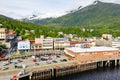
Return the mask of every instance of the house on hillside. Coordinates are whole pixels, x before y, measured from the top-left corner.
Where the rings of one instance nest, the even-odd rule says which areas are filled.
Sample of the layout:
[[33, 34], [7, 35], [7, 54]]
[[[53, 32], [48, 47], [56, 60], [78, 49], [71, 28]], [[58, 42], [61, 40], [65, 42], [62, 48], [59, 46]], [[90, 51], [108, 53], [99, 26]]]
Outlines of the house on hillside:
[[9, 31], [8, 29], [8, 34], [6, 40], [9, 41], [13, 40], [15, 37], [15, 35], [14, 30], [10, 29]]
[[112, 39], [112, 35], [110, 34], [102, 34], [102, 38], [107, 40], [111, 40]]

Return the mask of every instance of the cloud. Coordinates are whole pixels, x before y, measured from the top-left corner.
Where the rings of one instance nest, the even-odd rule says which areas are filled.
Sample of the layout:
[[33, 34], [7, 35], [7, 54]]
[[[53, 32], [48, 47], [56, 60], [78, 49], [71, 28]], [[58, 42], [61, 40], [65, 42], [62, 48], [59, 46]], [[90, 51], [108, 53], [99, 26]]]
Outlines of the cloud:
[[[14, 18], [21, 18], [32, 15], [32, 14], [41, 13], [43, 14], [40, 14], [42, 18], [43, 17], [48, 17], [53, 16], [51, 17], [55, 16], [53, 17], [64, 15], [62, 14], [66, 14], [66, 11], [70, 11], [71, 10], [76, 9], [80, 6], [85, 6], [90, 4], [95, 0], [68, 0], [70, 1], [66, 0], [1, 0], [0, 9], [0, 14], [1, 14]], [[120, 0], [100, 0], [104, 2], [109, 2], [120, 3]]]

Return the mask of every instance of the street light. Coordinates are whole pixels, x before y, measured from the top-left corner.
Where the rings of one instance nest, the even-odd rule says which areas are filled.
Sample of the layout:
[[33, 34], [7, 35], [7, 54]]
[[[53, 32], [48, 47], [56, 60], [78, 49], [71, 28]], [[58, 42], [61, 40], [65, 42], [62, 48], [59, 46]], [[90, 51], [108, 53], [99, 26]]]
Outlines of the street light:
[[34, 47], [34, 57], [36, 55], [35, 50], [35, 44]]
[[8, 63], [10, 63], [11, 62], [10, 57], [10, 48], [8, 48], [8, 55], [9, 55], [8, 59]]

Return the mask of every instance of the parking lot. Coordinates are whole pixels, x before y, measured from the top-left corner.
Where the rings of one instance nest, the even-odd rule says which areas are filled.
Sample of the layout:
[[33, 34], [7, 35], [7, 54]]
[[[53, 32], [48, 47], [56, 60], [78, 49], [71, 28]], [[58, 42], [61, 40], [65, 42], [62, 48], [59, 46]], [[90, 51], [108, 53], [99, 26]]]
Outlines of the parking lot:
[[[54, 64], [58, 63], [67, 62], [68, 60], [68, 59], [64, 54], [64, 53], [60, 51], [52, 52], [54, 51], [49, 52], [51, 51], [43, 51], [41, 52], [38, 54], [38, 53], [34, 56], [28, 57], [24, 57], [16, 59], [9, 59], [5, 61], [0, 61], [0, 80], [8, 80], [12, 77], [11, 76], [15, 75], [19, 75], [18, 74], [23, 68], [23, 67], [27, 68], [31, 68], [37, 66], [35, 67], [39, 66], [43, 66], [45, 65], [49, 66], [49, 64]], [[9, 73], [9, 71], [11, 72], [12, 70], [12, 73]], [[41, 55], [39, 55], [39, 54], [43, 54]], [[49, 53], [51, 54], [48, 54]]]
[[29, 67], [36, 66], [40, 65], [38, 66], [42, 65], [51, 64], [57, 63], [64, 62], [68, 61], [68, 58], [66, 56], [62, 55], [44, 55], [42, 56], [35, 56], [29, 57], [18, 59], [4, 61], [0, 61], [0, 65], [1, 63], [0, 67], [0, 71], [8, 70], [15, 69], [21, 69], [24, 67], [22, 66]]

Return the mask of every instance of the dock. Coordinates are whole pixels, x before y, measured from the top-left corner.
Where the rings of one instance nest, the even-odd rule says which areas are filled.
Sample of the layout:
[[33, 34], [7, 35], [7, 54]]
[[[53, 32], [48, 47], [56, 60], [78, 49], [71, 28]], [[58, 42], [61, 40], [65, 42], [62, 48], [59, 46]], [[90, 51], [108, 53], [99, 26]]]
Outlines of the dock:
[[[104, 67], [102, 68], [107, 67], [112, 67], [119, 66], [120, 64], [120, 57], [116, 57], [118, 58], [103, 59], [100, 60], [99, 58], [98, 60], [96, 59], [92, 61], [80, 60], [73, 60], [66, 62], [57, 63], [45, 65], [36, 66], [32, 67], [26, 68], [27, 72], [28, 70], [30, 74], [28, 74], [21, 76], [15, 77], [17, 78], [13, 80], [26, 80], [24, 79], [33, 80], [39, 80], [52, 79], [62, 76], [68, 75], [81, 72], [90, 70], [99, 68]], [[10, 71], [2, 72], [0, 72], [0, 74], [2, 74], [5, 73], [4, 74], [9, 72], [10, 73], [11, 73], [15, 70], [8, 70]], [[21, 70], [16, 70], [14, 71], [18, 72]]]

